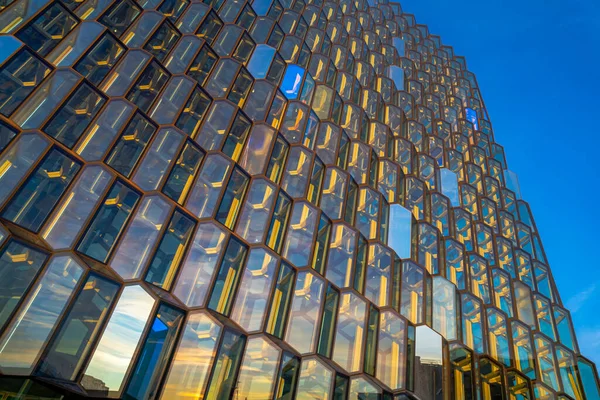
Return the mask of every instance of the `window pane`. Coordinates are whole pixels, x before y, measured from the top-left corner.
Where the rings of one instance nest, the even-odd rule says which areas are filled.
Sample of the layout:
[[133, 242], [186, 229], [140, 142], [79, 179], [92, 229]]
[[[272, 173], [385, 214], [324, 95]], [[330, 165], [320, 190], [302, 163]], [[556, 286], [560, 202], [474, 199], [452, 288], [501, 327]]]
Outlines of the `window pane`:
[[137, 193], [127, 187], [120, 182], [116, 182], [112, 187], [100, 208], [88, 228], [86, 233], [78, 247], [78, 251], [102, 262], [106, 262], [109, 254], [127, 222], [132, 212], [140, 197]]
[[104, 331], [97, 347], [84, 373], [81, 383], [89, 392], [104, 395], [120, 393], [126, 373], [154, 305], [154, 300], [141, 286], [127, 286], [123, 291]]
[[159, 131], [148, 151], [145, 155], [132, 180], [144, 190], [147, 191], [157, 190], [180, 146], [184, 139], [183, 135], [174, 129], [165, 128]]
[[111, 263], [111, 267], [125, 279], [137, 279], [142, 274], [147, 262], [151, 255], [158, 240], [159, 234], [171, 211], [171, 207], [161, 196], [151, 195], [143, 199], [131, 223], [119, 244]]
[[308, 265], [308, 260], [311, 253], [311, 247], [306, 244], [312, 243], [317, 221], [317, 211], [311, 206], [306, 203], [296, 203], [294, 206], [286, 238], [286, 242], [282, 254], [286, 258], [297, 267], [302, 267]]
[[73, 16], [59, 3], [55, 3], [35, 19], [23, 29], [15, 35], [40, 55], [45, 56], [74, 28], [77, 23], [77, 19]]
[[6, 147], [18, 133], [19, 132], [15, 130], [2, 121], [0, 121], [0, 152], [2, 152]]
[[348, 372], [354, 372], [359, 371], [361, 366], [366, 320], [366, 302], [353, 293], [343, 293], [340, 298], [337, 320], [337, 324], [332, 359]]
[[215, 356], [215, 351], [221, 335], [221, 326], [217, 324], [206, 313], [190, 314], [176, 351], [160, 398], [164, 400], [182, 400], [193, 398], [203, 398], [207, 379]]
[[317, 399], [328, 400], [330, 397], [330, 393], [333, 382], [333, 372], [320, 361], [316, 358], [309, 358], [304, 360], [303, 358], [300, 373], [296, 395], [296, 400], [310, 400]]
[[243, 352], [246, 341], [246, 336], [231, 330], [226, 330], [223, 335], [223, 339], [216, 357], [213, 373], [207, 389], [206, 400], [212, 400], [229, 399], [233, 397], [233, 390], [235, 386], [235, 377], [241, 362]]
[[239, 168], [235, 168], [231, 176], [228, 184], [221, 200], [221, 203], [216, 215], [216, 220], [218, 221], [228, 228], [232, 230], [234, 229], [236, 219], [248, 185], [249, 179]]
[[0, 257], [0, 329], [4, 326], [20, 300], [33, 281], [40, 270], [46, 259], [46, 254], [15, 241], [10, 241], [4, 248]]
[[180, 275], [173, 291], [174, 294], [189, 307], [203, 306], [211, 284], [213, 274], [225, 244], [226, 235], [224, 230], [213, 222], [199, 224], [198, 228], [190, 249], [182, 266]]
[[75, 260], [68, 256], [59, 256], [52, 259], [42, 277], [21, 308], [20, 312], [9, 326], [0, 340], [0, 362], [4, 373], [12, 371], [26, 374], [30, 374], [33, 367], [46, 342], [64, 310], [84, 270]]
[[185, 314], [181, 311], [165, 304], [161, 304], [155, 317], [140, 353], [136, 368], [132, 373], [133, 374], [124, 398], [129, 399], [148, 399], [153, 398], [157, 393], [162, 374], [168, 363], [181, 325]]
[[147, 112], [162, 89], [169, 79], [169, 74], [155, 62], [152, 62], [144, 71], [133, 88], [131, 90], [127, 96], [127, 99], [137, 105], [142, 111]]
[[143, 153], [156, 129], [149, 121], [140, 114], [136, 113], [125, 129], [111, 152], [107, 158], [106, 163], [125, 176], [129, 177], [134, 167]]
[[103, 16], [99, 18], [99, 22], [106, 26], [114, 33], [118, 36], [122, 34], [142, 11], [135, 3], [129, 0], [124, 0], [115, 3]]
[[128, 122], [134, 111], [134, 106], [130, 103], [124, 100], [111, 100], [101, 112], [97, 119], [90, 125], [79, 144], [75, 150], [82, 158], [88, 161], [93, 161], [102, 160], [114, 139], [122, 129], [124, 125]]
[[145, 278], [146, 281], [167, 290], [171, 289], [170, 288], [186, 248], [195, 226], [195, 222], [180, 212], [175, 211], [151, 263]]
[[105, 34], [77, 64], [74, 68], [94, 85], [98, 86], [111, 69], [125, 52], [124, 47], [117, 42], [111, 35]]
[[185, 106], [178, 119], [175, 125], [185, 133], [192, 137], [196, 137], [198, 130], [211, 103], [211, 98], [204, 91], [199, 88], [196, 88]]
[[92, 165], [84, 169], [69, 192], [64, 197], [61, 205], [57, 207], [58, 211], [49, 221], [43, 231], [42, 236], [54, 249], [62, 249], [72, 247], [82, 228], [111, 181], [112, 177], [102, 166]]
[[171, 24], [165, 21], [156, 31], [150, 40], [146, 44], [144, 48], [156, 57], [158, 60], [163, 61], [166, 56], [178, 40], [181, 35]]
[[264, 242], [265, 230], [269, 221], [269, 217], [275, 200], [275, 187], [267, 181], [263, 179], [258, 179], [253, 181], [245, 201], [236, 230], [236, 233], [250, 243], [259, 243]]
[[0, 113], [6, 116], [10, 115], [25, 99], [41, 82], [51, 71], [49, 67], [41, 61], [28, 50], [22, 50], [0, 69], [0, 86], [2, 89], [0, 92]]
[[19, 125], [22, 129], [38, 129], [43, 123], [63, 101], [75, 86], [81, 78], [74, 71], [63, 69], [57, 71], [47, 79], [43, 83], [36, 91], [12, 117], [14, 122]]
[[230, 237], [229, 242], [219, 269], [216, 275], [212, 293], [207, 307], [224, 315], [229, 316], [233, 303], [235, 294], [241, 274], [241, 269], [244, 264], [247, 252], [247, 247], [237, 239]]
[[276, 271], [277, 259], [273, 254], [261, 248], [252, 248], [250, 251], [238, 293], [233, 308], [231, 318], [249, 332], [261, 330], [264, 320], [267, 305], [269, 301], [270, 294], [274, 281], [274, 275]]
[[261, 337], [254, 337], [248, 340], [236, 387], [236, 396], [241, 399], [264, 400], [271, 400], [272, 398], [275, 374], [277, 372], [280, 350], [265, 339]]
[[190, 191], [193, 180], [199, 168], [205, 153], [192, 144], [188, 141], [185, 145], [163, 188], [163, 193], [178, 203], [182, 204]]
[[4, 218], [36, 233], [40, 228], [80, 168], [80, 165], [57, 150], [52, 150], [23, 185], [2, 213]]
[[226, 132], [235, 113], [236, 107], [225, 101], [213, 102], [202, 127], [195, 140], [202, 148], [208, 151], [221, 148], [225, 139]]
[[49, 348], [48, 353], [43, 360], [38, 370], [41, 375], [64, 380], [74, 380], [81, 366], [89, 352], [95, 339], [100, 332], [100, 328], [106, 319], [108, 310], [112, 303], [119, 289], [118, 284], [95, 275], [90, 275], [77, 296], [76, 300]]
[[219, 196], [224, 187], [228, 172], [231, 167], [231, 162], [218, 154], [209, 154], [206, 158], [201, 170], [186, 204], [186, 208], [195, 215], [200, 218], [211, 217], [215, 210]]
[[376, 374], [379, 379], [392, 389], [399, 389], [404, 387], [407, 360], [406, 356], [405, 341], [405, 334], [406, 324], [403, 319], [394, 314], [391, 310], [380, 313], [377, 363]]
[[157, 123], [163, 125], [172, 124], [181, 110], [186, 100], [191, 93], [195, 86], [194, 81], [186, 77], [174, 76], [170, 81], [154, 106], [148, 115]]
[[285, 340], [296, 349], [299, 353], [309, 353], [315, 351], [315, 346], [320, 310], [320, 305], [322, 300], [324, 285], [323, 280], [309, 272], [300, 272], [297, 277]]

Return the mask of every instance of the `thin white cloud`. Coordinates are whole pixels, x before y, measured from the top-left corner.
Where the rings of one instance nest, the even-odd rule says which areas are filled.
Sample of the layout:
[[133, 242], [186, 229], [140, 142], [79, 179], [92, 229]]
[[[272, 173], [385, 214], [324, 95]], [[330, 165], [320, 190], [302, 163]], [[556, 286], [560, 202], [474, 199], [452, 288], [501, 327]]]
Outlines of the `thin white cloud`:
[[571, 313], [576, 313], [587, 301], [589, 299], [594, 295], [598, 288], [598, 283], [593, 283], [584, 290], [573, 296], [567, 300], [566, 305], [568, 309], [569, 309]]

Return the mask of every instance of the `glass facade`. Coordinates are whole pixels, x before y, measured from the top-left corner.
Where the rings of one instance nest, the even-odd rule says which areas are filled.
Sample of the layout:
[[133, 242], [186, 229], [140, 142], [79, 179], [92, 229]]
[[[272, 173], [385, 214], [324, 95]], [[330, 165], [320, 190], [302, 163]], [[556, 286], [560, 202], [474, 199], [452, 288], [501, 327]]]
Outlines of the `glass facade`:
[[579, 350], [569, 311], [562, 304], [530, 207], [521, 197], [517, 175], [508, 168], [502, 146], [498, 144], [475, 77], [462, 57], [393, 1], [384, 0], [0, 0], [0, 399], [61, 399], [80, 398], [248, 400], [600, 400], [598, 369]]

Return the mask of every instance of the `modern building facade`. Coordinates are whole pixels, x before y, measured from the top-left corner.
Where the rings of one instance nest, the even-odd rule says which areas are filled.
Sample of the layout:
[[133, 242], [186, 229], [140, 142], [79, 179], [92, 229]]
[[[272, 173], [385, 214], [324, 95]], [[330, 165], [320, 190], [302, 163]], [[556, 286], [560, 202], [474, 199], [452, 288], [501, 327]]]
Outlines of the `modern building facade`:
[[467, 69], [466, 61], [394, 2], [370, 0], [3, 0], [0, 9], [0, 399], [56, 399], [65, 398], [297, 400], [325, 399], [518, 400], [600, 400], [596, 366], [580, 354], [569, 312], [562, 304], [530, 208], [521, 197], [516, 176], [507, 167], [503, 149], [497, 142], [474, 74]]

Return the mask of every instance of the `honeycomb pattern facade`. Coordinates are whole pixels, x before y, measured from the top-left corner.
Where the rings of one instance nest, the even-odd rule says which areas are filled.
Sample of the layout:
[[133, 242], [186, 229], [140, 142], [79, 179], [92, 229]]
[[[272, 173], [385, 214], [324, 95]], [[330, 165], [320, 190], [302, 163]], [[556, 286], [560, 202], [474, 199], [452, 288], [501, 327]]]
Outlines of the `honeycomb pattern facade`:
[[396, 3], [385, 0], [2, 0], [0, 12], [0, 398], [45, 399], [99, 397], [131, 399], [350, 400], [359, 399], [600, 400], [597, 368], [580, 354], [568, 310], [562, 306], [528, 203], [521, 199], [516, 175], [507, 168], [503, 148], [497, 143], [477, 82], [465, 61]]

